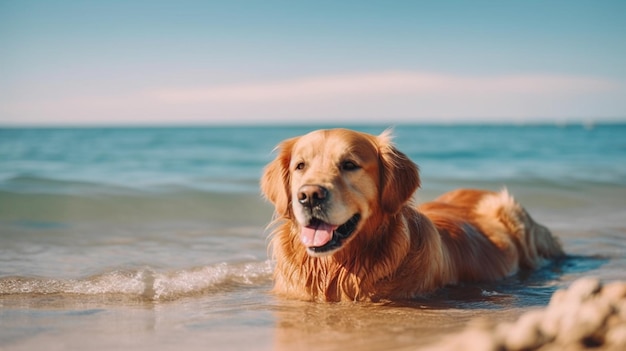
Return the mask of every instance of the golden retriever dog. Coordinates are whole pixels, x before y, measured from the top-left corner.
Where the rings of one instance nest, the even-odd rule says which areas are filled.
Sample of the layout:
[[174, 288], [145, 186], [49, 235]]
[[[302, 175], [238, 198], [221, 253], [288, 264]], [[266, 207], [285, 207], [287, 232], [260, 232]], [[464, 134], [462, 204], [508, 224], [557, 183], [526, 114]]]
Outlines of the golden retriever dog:
[[498, 192], [468, 189], [458, 189], [417, 207], [412, 203], [413, 194], [420, 185], [418, 168], [406, 155], [396, 149], [388, 131], [377, 136], [345, 129], [317, 130], [285, 141], [277, 147], [278, 155], [265, 169], [261, 181], [261, 189], [266, 198], [276, 207], [270, 244], [276, 265], [274, 275], [274, 293], [292, 298], [322, 301], [368, 301], [408, 299], [431, 292], [446, 285], [464, 282], [484, 282], [498, 280], [516, 273], [520, 269], [534, 269], [547, 259], [562, 256], [563, 252], [559, 242], [547, 228], [537, 223], [505, 190]]

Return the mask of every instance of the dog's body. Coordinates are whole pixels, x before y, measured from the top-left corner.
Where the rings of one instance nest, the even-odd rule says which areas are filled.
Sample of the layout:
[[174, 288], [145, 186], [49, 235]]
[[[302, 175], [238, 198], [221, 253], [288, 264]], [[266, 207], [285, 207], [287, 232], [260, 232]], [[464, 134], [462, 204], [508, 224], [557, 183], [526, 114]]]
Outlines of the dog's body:
[[389, 132], [376, 136], [343, 129], [317, 131], [282, 142], [276, 159], [267, 166], [261, 181], [262, 192], [276, 207], [276, 225], [271, 243], [276, 262], [274, 292], [293, 298], [331, 301], [352, 300], [405, 299], [433, 291], [448, 284], [497, 280], [513, 274], [519, 270], [536, 268], [544, 259], [562, 256], [563, 252], [558, 241], [547, 228], [533, 221], [526, 211], [505, 190], [500, 192], [465, 189], [455, 190], [416, 208], [410, 199], [420, 183], [417, 166], [391, 144]]

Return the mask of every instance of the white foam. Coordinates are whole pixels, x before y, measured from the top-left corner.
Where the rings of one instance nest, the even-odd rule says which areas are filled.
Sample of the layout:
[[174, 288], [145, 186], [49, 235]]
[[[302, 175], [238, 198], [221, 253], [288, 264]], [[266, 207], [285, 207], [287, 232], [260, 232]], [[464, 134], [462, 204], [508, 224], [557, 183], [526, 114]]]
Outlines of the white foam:
[[270, 261], [239, 264], [222, 263], [215, 265], [168, 272], [157, 272], [149, 268], [137, 270], [119, 270], [88, 277], [84, 279], [60, 279], [17, 277], [8, 277], [0, 279], [0, 295], [49, 294], [69, 294], [92, 295], [120, 294], [150, 300], [168, 300], [191, 295], [245, 286], [252, 286], [264, 284], [270, 280], [272, 269]]

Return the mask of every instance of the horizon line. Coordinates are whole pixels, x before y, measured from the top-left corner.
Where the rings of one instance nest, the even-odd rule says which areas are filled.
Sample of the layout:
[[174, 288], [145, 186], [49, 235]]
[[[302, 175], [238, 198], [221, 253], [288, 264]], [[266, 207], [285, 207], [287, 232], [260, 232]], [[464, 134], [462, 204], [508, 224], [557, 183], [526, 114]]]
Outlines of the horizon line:
[[558, 127], [581, 126], [585, 128], [591, 128], [598, 126], [626, 125], [626, 118], [622, 117], [587, 119], [581, 118], [542, 120], [535, 119], [526, 121], [516, 120], [501, 121], [485, 120], [439, 121], [391, 121], [387, 122], [379, 121], [347, 121], [343, 122], [331, 121], [271, 121], [244, 121], [238, 122], [234, 121], [224, 122], [220, 121], [204, 122], [163, 122], [153, 123], [145, 122], [113, 123], [99, 122], [83, 123], [69, 122], [47, 123], [10, 123], [0, 122], [0, 129], [117, 129], [164, 128], [235, 128], [258, 127], [262, 128], [283, 127], [287, 128], [294, 127], [384, 127], [407, 126], [447, 127], [504, 126], [518, 127], [551, 126]]

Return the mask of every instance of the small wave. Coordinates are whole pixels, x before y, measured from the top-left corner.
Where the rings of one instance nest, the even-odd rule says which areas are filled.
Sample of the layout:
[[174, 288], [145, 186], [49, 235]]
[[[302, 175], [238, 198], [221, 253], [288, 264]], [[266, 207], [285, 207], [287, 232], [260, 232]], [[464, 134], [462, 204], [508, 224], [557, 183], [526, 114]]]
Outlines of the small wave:
[[79, 175], [59, 175], [23, 173], [3, 175], [0, 169], [0, 190], [13, 193], [57, 195], [72, 195], [85, 197], [106, 195], [110, 196], [123, 195], [130, 195], [142, 197], [162, 194], [167, 195], [200, 192], [212, 194], [256, 194], [258, 190], [258, 178], [247, 175], [257, 173], [248, 171], [238, 176], [217, 174], [208, 176], [198, 176], [194, 175], [178, 176], [163, 174], [128, 174], [124, 177], [120, 176], [111, 177], [106, 175]]
[[73, 224], [89, 220], [117, 222], [121, 220], [128, 220], [145, 223], [170, 220], [199, 220], [214, 223], [229, 223], [245, 221], [264, 224], [271, 215], [270, 209], [258, 193], [224, 193], [184, 189], [163, 189], [163, 191], [147, 192], [129, 190], [117, 193], [100, 189], [94, 186], [94, 190], [77, 191], [73, 193], [65, 192], [61, 189], [55, 193], [42, 191], [30, 193], [17, 191], [15, 187], [7, 191], [0, 181], [0, 221], [5, 220], [12, 223], [17, 218], [23, 218], [29, 221], [52, 222]]
[[481, 292], [481, 296], [488, 297], [501, 296], [502, 294], [496, 291], [491, 291], [482, 289]]
[[125, 295], [131, 297], [148, 300], [159, 301], [174, 300], [182, 297], [211, 292], [217, 292], [244, 286], [258, 286], [269, 282], [271, 276], [272, 268], [270, 261], [239, 264], [220, 263], [216, 265], [169, 272], [156, 272], [150, 268], [124, 271], [120, 270], [88, 277], [84, 279], [67, 279], [12, 277], [0, 278], [0, 295], [48, 295], [52, 294], [77, 295]]

